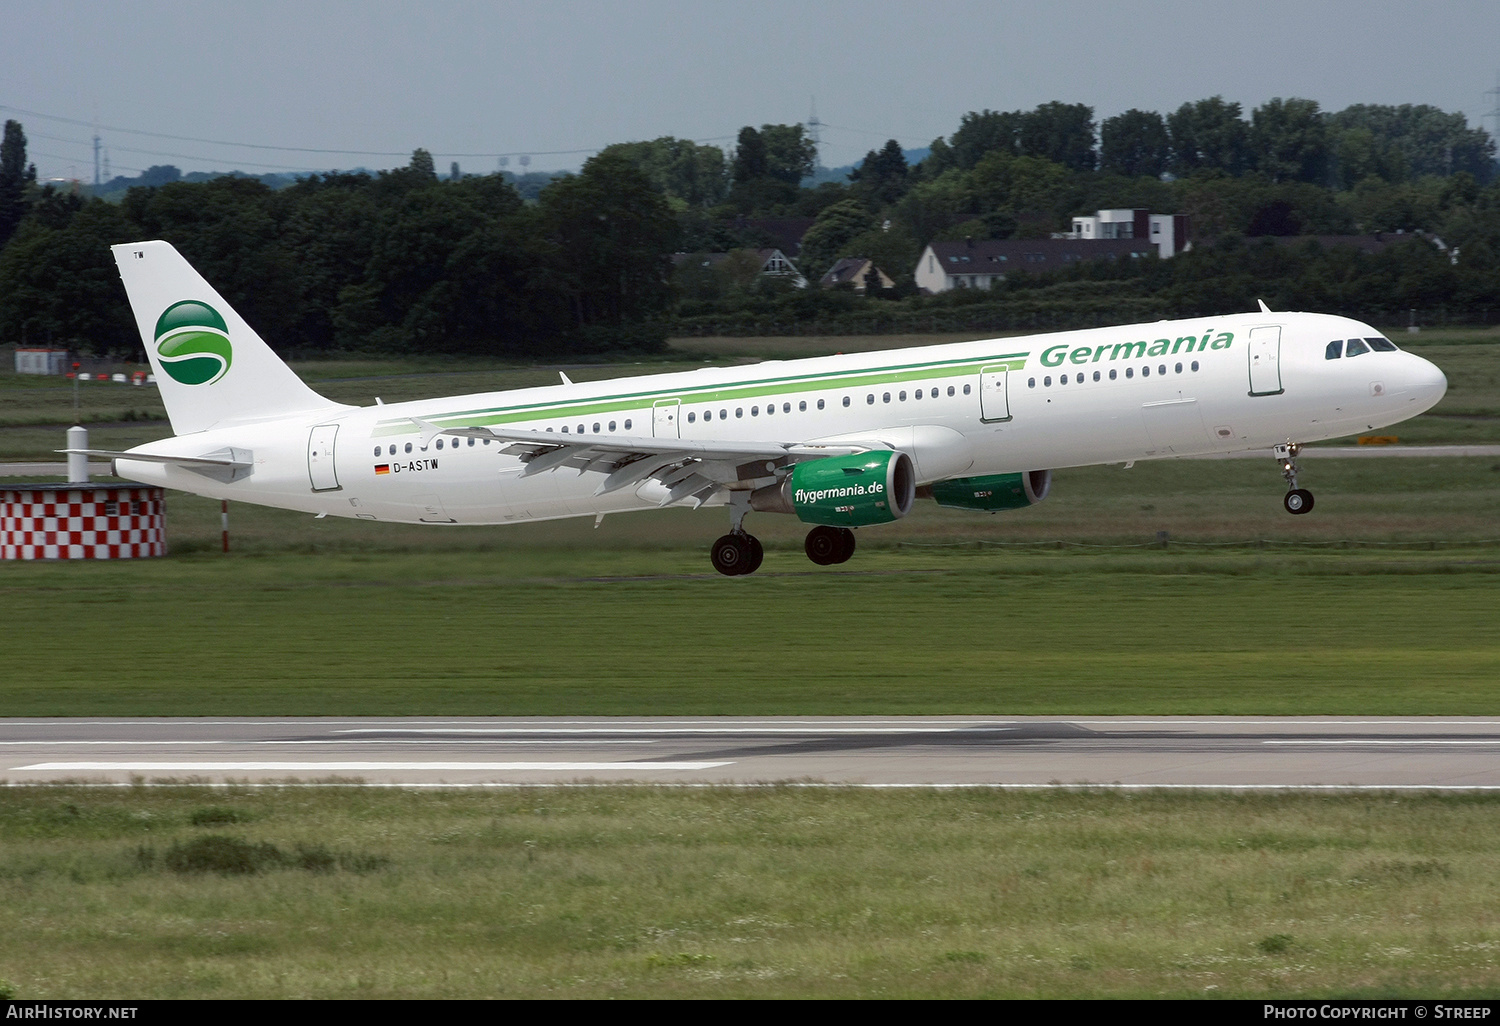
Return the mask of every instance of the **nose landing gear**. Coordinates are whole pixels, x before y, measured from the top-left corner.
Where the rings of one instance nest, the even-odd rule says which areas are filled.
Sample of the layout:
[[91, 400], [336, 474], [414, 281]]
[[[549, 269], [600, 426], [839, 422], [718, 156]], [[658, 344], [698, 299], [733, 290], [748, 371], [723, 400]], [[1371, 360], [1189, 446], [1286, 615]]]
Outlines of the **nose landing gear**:
[[1310, 512], [1314, 506], [1314, 497], [1310, 491], [1298, 487], [1296, 457], [1301, 447], [1299, 443], [1289, 442], [1275, 447], [1274, 452], [1277, 459], [1282, 465], [1282, 474], [1288, 485], [1288, 491], [1284, 498], [1284, 507], [1289, 514], [1300, 515]]

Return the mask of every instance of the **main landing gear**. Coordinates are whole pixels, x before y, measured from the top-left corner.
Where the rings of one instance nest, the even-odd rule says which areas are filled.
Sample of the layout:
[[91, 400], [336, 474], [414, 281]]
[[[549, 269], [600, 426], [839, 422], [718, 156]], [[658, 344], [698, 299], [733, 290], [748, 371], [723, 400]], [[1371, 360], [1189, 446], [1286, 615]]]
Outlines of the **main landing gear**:
[[1289, 514], [1300, 515], [1310, 512], [1314, 506], [1314, 498], [1311, 492], [1297, 487], [1297, 474], [1296, 457], [1301, 447], [1299, 443], [1289, 442], [1275, 447], [1275, 456], [1282, 466], [1282, 473], [1289, 489], [1284, 498], [1284, 507]]
[[731, 531], [715, 541], [711, 549], [711, 562], [718, 572], [727, 576], [738, 576], [752, 574], [760, 567], [764, 556], [762, 543], [743, 529], [743, 522], [750, 509], [750, 492], [742, 490], [730, 492], [729, 503], [731, 518]]
[[[750, 508], [748, 491], [737, 491], [730, 494], [731, 531], [715, 541], [711, 549], [711, 562], [718, 572], [727, 576], [740, 576], [754, 573], [761, 565], [764, 555], [762, 543], [743, 529], [743, 522]], [[829, 526], [816, 526], [808, 533], [805, 544], [806, 555], [816, 564], [826, 566], [846, 562], [855, 553], [856, 543], [854, 532], [848, 529]]]

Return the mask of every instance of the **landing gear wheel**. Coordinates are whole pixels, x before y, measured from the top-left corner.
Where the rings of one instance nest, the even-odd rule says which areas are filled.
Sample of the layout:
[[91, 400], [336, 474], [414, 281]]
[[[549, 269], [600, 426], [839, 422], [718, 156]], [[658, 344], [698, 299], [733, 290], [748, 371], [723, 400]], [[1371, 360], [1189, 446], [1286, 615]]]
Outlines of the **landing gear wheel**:
[[752, 572], [759, 562], [754, 556], [758, 543], [752, 547], [753, 538], [744, 534], [728, 534], [717, 539], [711, 549], [711, 562], [716, 570], [725, 576], [738, 576]]
[[[844, 561], [846, 544], [843, 537], [843, 533], [853, 534], [842, 529], [826, 526], [816, 526], [807, 534], [805, 542], [805, 552], [811, 561], [819, 565], [831, 565]], [[852, 544], [847, 546], [852, 553]]]
[[1312, 510], [1314, 505], [1314, 497], [1310, 491], [1303, 489], [1293, 489], [1287, 493], [1284, 499], [1284, 506], [1287, 512], [1296, 515], [1306, 514]]
[[747, 575], [755, 573], [761, 566], [764, 556], [764, 547], [757, 537], [747, 535], [750, 551], [750, 558], [746, 567], [741, 573]]
[[840, 563], [847, 562], [854, 554], [856, 547], [856, 536], [852, 530], [845, 528], [840, 530], [841, 537], [843, 544], [841, 557], [836, 561]]
[[805, 550], [809, 559], [819, 565], [833, 565], [845, 562], [853, 555], [856, 545], [854, 532], [846, 528], [839, 528], [828, 526], [817, 526], [808, 533], [805, 544]]

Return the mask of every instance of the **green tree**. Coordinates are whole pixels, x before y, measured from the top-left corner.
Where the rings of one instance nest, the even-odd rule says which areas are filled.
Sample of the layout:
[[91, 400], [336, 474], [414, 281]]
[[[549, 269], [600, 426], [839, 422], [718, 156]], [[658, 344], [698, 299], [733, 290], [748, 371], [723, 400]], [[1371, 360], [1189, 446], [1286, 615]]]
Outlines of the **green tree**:
[[587, 160], [579, 175], [554, 182], [540, 196], [542, 226], [551, 250], [549, 277], [567, 301], [575, 330], [602, 326], [615, 328], [662, 314], [670, 303], [670, 256], [677, 246], [677, 225], [667, 204], [640, 170], [623, 156], [601, 154]]
[[878, 209], [895, 202], [906, 192], [909, 179], [909, 167], [898, 141], [891, 138], [880, 151], [870, 150], [861, 165], [850, 172], [849, 178], [859, 186], [856, 191], [868, 199], [872, 207]]
[[1248, 127], [1242, 118], [1240, 105], [1215, 96], [1204, 100], [1184, 104], [1166, 118], [1171, 150], [1171, 170], [1179, 176], [1202, 170], [1216, 170], [1232, 175], [1242, 174], [1248, 167]]
[[770, 177], [795, 186], [814, 172], [816, 160], [816, 148], [802, 124], [784, 125], [761, 125], [760, 137], [764, 143], [766, 155], [766, 172]]
[[877, 227], [875, 218], [863, 204], [856, 200], [851, 199], [836, 203], [824, 209], [803, 237], [798, 267], [810, 282], [818, 280], [836, 261], [844, 248], [852, 239]]
[[49, 343], [83, 352], [127, 354], [139, 351], [140, 342], [109, 247], [139, 237], [119, 206], [95, 199], [83, 204], [63, 227], [46, 227], [34, 220], [26, 220], [0, 255], [0, 335], [13, 339], [27, 338], [32, 343]]
[[732, 176], [735, 183], [747, 183], [769, 176], [769, 160], [765, 141], [757, 130], [750, 126], [745, 126], [740, 131], [737, 138], [737, 144], [732, 166]]
[[699, 145], [691, 141], [667, 136], [650, 141], [614, 144], [605, 148], [600, 154], [616, 154], [629, 160], [639, 168], [659, 191], [692, 206], [711, 206], [723, 201], [728, 185], [724, 153], [719, 147]]
[[[1018, 151], [1018, 140], [1025, 115], [1021, 111], [1003, 112], [986, 109], [979, 112], [971, 111], [962, 116], [959, 127], [943, 150], [943, 164], [966, 170], [972, 168], [989, 153], [999, 152], [1014, 156]], [[941, 172], [946, 167], [934, 167], [934, 171]], [[940, 152], [935, 141], [934, 154]]]
[[1297, 181], [1325, 184], [1328, 178], [1330, 152], [1325, 122], [1316, 101], [1299, 98], [1284, 99], [1277, 97], [1255, 109], [1251, 117], [1250, 140], [1256, 168], [1275, 181]]
[[16, 230], [26, 213], [28, 188], [35, 185], [36, 171], [34, 165], [28, 165], [26, 159], [26, 138], [21, 124], [14, 120], [7, 120], [4, 126], [3, 139], [0, 143], [0, 248], [4, 247]]
[[1019, 153], [1024, 156], [1039, 157], [1078, 171], [1094, 170], [1097, 162], [1093, 108], [1082, 104], [1069, 104], [1053, 101], [1038, 106], [1022, 118], [1018, 135]]
[[1101, 126], [1100, 170], [1131, 177], [1147, 175], [1155, 178], [1167, 170], [1170, 154], [1170, 144], [1164, 120], [1159, 113], [1131, 109], [1118, 116], [1104, 120]]

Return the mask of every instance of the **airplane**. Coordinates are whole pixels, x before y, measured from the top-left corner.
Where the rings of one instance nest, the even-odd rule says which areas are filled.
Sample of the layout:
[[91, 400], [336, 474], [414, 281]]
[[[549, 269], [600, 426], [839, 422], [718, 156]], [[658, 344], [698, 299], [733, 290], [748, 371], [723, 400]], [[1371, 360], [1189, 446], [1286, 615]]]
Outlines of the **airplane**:
[[1271, 450], [1286, 482], [1285, 510], [1299, 516], [1313, 510], [1313, 495], [1298, 484], [1297, 453], [1303, 444], [1402, 422], [1433, 407], [1448, 388], [1443, 371], [1354, 319], [1313, 313], [1258, 312], [574, 383], [561, 373], [558, 385], [367, 406], [334, 403], [311, 390], [167, 241], [148, 241], [111, 247], [175, 435], [124, 451], [62, 450], [112, 459], [116, 476], [216, 498], [379, 522], [480, 525], [608, 514], [673, 506], [727, 506], [731, 529], [710, 548], [713, 568], [730, 577], [756, 572], [764, 547], [743, 525], [752, 511], [790, 515], [809, 525], [805, 553], [817, 565], [840, 565], [855, 552], [855, 530], [899, 520], [924, 496], [942, 506], [991, 513], [1033, 505], [1047, 497], [1054, 469], [1250, 450]]

